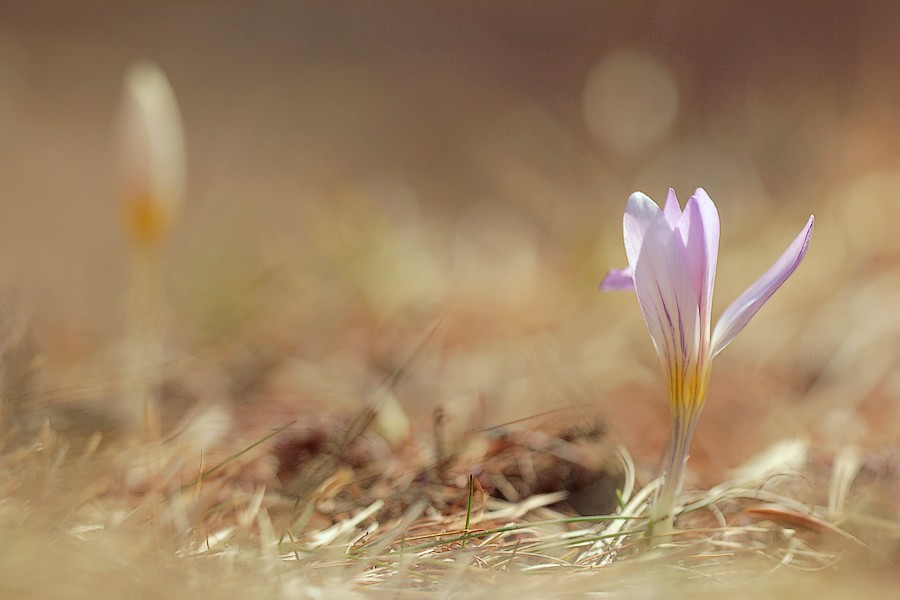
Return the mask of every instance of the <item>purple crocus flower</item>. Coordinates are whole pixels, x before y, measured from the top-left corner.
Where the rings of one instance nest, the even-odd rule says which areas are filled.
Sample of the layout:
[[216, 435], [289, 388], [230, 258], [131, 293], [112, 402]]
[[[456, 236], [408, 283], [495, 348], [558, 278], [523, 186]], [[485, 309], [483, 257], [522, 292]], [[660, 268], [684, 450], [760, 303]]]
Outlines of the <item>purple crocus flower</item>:
[[671, 530], [677, 498], [681, 491], [690, 442], [706, 396], [712, 359], [732, 341], [764, 304], [797, 268], [805, 255], [812, 235], [814, 219], [811, 215], [804, 228], [767, 272], [754, 283], [725, 310], [711, 333], [711, 309], [717, 262], [720, 227], [716, 206], [703, 189], [697, 189], [682, 211], [674, 191], [670, 188], [664, 210], [643, 193], [634, 193], [628, 200], [624, 217], [624, 236], [628, 267], [609, 271], [601, 285], [601, 290], [635, 290], [652, 341], [666, 375], [669, 404], [674, 424], [664, 482], [654, 505], [651, 517], [650, 533], [665, 533]]

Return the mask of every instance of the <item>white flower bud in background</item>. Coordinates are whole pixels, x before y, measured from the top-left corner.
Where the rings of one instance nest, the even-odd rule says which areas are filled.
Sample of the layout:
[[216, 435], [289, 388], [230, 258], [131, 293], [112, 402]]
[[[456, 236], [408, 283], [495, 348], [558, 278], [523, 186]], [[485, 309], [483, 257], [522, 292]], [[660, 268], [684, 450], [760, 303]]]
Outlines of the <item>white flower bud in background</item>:
[[122, 190], [127, 228], [135, 243], [155, 245], [165, 238], [182, 201], [185, 182], [185, 143], [181, 117], [174, 92], [166, 76], [158, 66], [152, 63], [142, 62], [131, 67], [126, 74], [120, 110], [119, 137], [122, 178]]
[[124, 393], [121, 405], [124, 418], [135, 428], [141, 427], [152, 440], [159, 434], [159, 410], [156, 392], [160, 377], [158, 368], [165, 353], [161, 338], [164, 327], [164, 297], [161, 249], [182, 202], [185, 178], [185, 145], [181, 116], [172, 87], [159, 67], [151, 63], [138, 63], [127, 70], [118, 118], [118, 136], [122, 182], [122, 197], [126, 229], [130, 239], [132, 259], [126, 326], [126, 345], [124, 370], [131, 375], [131, 389]]

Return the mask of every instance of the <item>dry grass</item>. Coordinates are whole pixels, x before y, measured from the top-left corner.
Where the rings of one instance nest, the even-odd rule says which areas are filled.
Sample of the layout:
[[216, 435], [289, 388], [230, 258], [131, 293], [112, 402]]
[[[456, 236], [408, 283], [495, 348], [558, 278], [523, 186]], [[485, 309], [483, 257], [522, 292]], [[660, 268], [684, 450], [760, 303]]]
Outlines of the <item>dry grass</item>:
[[[828, 490], [810, 484], [808, 445], [800, 441], [781, 445], [712, 490], [687, 493], [679, 521], [681, 530], [652, 548], [642, 532], [654, 482], [635, 490], [635, 474], [628, 454], [622, 456], [626, 477], [619, 508], [608, 516], [578, 517], [557, 505], [566, 492], [534, 495], [514, 503], [487, 496], [477, 483], [467, 489], [430, 481], [415, 486], [416, 500], [406, 500], [413, 487], [409, 479], [387, 473], [361, 491], [350, 467], [343, 464], [309, 493], [293, 501], [253, 479], [252, 449], [192, 478], [185, 448], [175, 444], [138, 444], [99, 449], [92, 442], [75, 453], [48, 427], [27, 444], [8, 444], [3, 454], [3, 591], [17, 597], [115, 597], [125, 593], [145, 597], [199, 596], [358, 597], [482, 596], [574, 598], [589, 592], [616, 595], [657, 594], [675, 587], [685, 594], [745, 595], [814, 593], [841, 598], [848, 589], [869, 589], [883, 595], [897, 582], [893, 567], [900, 541], [900, 523], [864, 510], [861, 464], [833, 469]], [[378, 487], [385, 495], [366, 505], [354, 505], [353, 499]], [[838, 498], [853, 498], [843, 506]]]

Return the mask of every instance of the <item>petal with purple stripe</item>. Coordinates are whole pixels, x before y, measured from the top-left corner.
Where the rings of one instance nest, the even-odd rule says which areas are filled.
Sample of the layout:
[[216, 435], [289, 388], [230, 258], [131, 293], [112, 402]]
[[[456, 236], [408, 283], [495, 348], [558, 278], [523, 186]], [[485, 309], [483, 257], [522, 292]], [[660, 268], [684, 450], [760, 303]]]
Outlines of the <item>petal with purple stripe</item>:
[[679, 234], [671, 229], [662, 212], [657, 211], [653, 220], [647, 228], [634, 273], [635, 288], [644, 319], [657, 352], [669, 377], [670, 397], [682, 397], [682, 391], [690, 372], [696, 365], [698, 355], [699, 331], [699, 308], [693, 279], [685, 259], [683, 246]]
[[712, 356], [717, 355], [734, 339], [778, 288], [784, 283], [797, 268], [807, 252], [814, 226], [814, 217], [811, 216], [806, 225], [781, 256], [766, 273], [754, 283], [725, 310], [715, 327], [712, 338]]

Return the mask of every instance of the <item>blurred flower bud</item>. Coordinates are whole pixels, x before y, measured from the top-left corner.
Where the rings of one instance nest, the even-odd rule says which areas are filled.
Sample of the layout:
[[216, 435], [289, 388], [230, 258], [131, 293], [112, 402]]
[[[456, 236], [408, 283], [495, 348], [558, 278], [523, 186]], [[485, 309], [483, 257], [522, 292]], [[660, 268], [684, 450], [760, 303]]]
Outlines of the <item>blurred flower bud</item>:
[[147, 245], [156, 245], [165, 237], [182, 201], [185, 178], [185, 147], [181, 116], [172, 87], [162, 70], [153, 63], [139, 63], [132, 66], [126, 74], [120, 110], [119, 131], [119, 148], [122, 172], [122, 189], [127, 230], [135, 242]]

